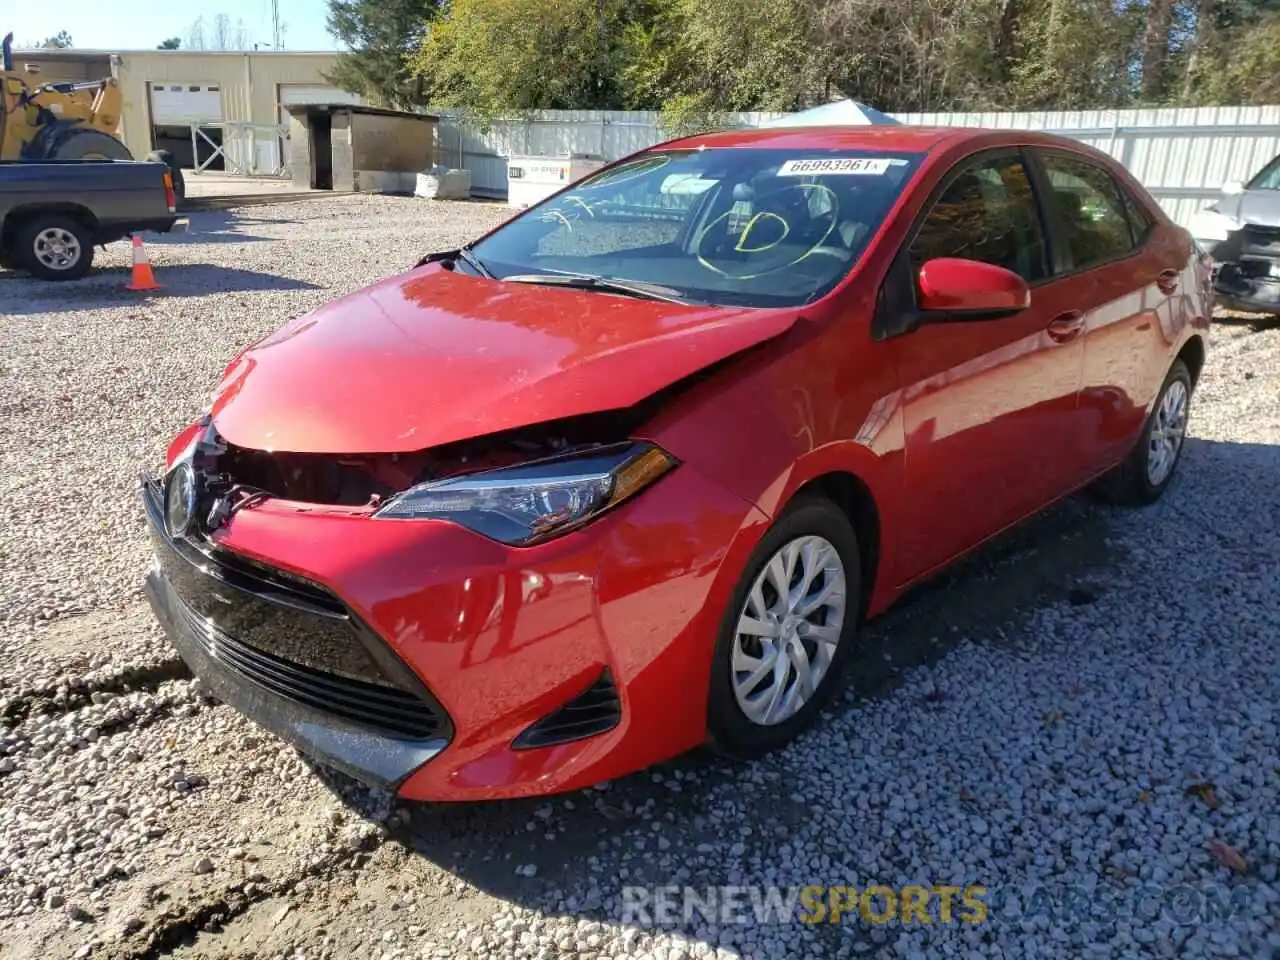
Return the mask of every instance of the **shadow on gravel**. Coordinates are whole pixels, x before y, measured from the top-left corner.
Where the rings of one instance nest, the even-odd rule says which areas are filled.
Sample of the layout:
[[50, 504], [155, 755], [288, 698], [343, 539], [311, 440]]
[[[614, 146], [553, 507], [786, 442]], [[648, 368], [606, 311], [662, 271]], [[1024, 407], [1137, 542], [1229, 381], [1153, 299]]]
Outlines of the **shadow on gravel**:
[[253, 216], [243, 211], [233, 210], [195, 211], [184, 215], [190, 222], [186, 233], [177, 235], [161, 234], [147, 234], [144, 238], [147, 244], [155, 244], [159, 246], [181, 246], [207, 244], [220, 244], [278, 242], [278, 238], [257, 235], [252, 232], [252, 225], [289, 225], [301, 222], [295, 219]]
[[1213, 323], [1217, 325], [1245, 327], [1254, 333], [1262, 332], [1280, 328], [1280, 314], [1257, 314], [1231, 311], [1225, 312], [1220, 312], [1214, 314]]
[[[411, 850], [487, 893], [535, 909], [555, 910], [559, 896], [587, 871], [586, 858], [635, 843], [658, 823], [675, 850], [692, 849], [702, 842], [728, 844], [706, 817], [712, 791], [740, 775], [741, 769], [703, 751], [696, 752], [597, 788], [557, 797], [475, 804], [424, 804], [408, 806], [394, 835]], [[837, 696], [830, 710], [840, 715], [893, 690], [905, 669], [937, 660], [960, 639], [976, 633], [1001, 636], [1016, 634], [1017, 623], [1040, 603], [1061, 600], [1082, 604], [1096, 601], [1099, 588], [1083, 583], [1090, 572], [1114, 559], [1105, 541], [1105, 512], [1073, 498], [997, 540], [946, 573], [920, 587], [864, 629], [843, 696]], [[786, 783], [778, 783], [777, 801], [759, 816], [773, 825], [790, 818], [805, 819], [808, 810], [790, 801]], [[341, 796], [353, 796], [350, 782], [340, 774], [312, 767]], [[515, 874], [517, 865], [536, 868], [535, 878]], [[703, 877], [705, 883], [724, 883], [723, 875]], [[591, 913], [601, 905], [583, 904], [580, 912]], [[671, 878], [652, 878], [653, 883], [668, 883]]]
[[6, 297], [4, 312], [13, 316], [63, 311], [119, 308], [136, 310], [164, 298], [205, 296], [211, 293], [317, 290], [319, 285], [280, 275], [203, 263], [177, 264], [155, 264], [155, 272], [162, 289], [152, 293], [134, 293], [123, 289], [129, 283], [131, 272], [127, 267], [96, 270], [82, 280], [51, 283], [35, 280], [18, 273], [0, 273], [0, 293]]
[[[251, 220], [236, 215], [236, 211], [221, 211], [194, 212], [185, 216], [189, 221], [187, 232], [182, 234], [148, 234], [144, 238], [148, 244], [154, 243], [159, 246], [181, 246], [203, 244], [270, 242], [271, 238], [256, 235], [243, 230]], [[255, 218], [254, 223], [267, 222]]]

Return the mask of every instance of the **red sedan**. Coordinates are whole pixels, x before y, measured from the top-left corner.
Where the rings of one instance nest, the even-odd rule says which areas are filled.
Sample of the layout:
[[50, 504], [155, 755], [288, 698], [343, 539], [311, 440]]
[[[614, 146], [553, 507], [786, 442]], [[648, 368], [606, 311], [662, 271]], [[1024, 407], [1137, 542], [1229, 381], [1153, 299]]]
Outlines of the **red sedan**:
[[216, 694], [310, 754], [410, 799], [487, 799], [569, 790], [608, 780], [705, 743], [733, 756], [752, 757], [797, 737], [831, 693], [863, 620], [882, 611], [910, 586], [1030, 514], [1088, 484], [1127, 504], [1151, 503], [1167, 489], [1180, 455], [1192, 392], [1204, 361], [1210, 299], [1192, 242], [1116, 162], [1080, 144], [1041, 134], [899, 127], [754, 130], [697, 136], [656, 146], [583, 179], [475, 242], [288, 323], [229, 364], [208, 413], [172, 442], [163, 474], [142, 484], [157, 559], [147, 582], [155, 611], [184, 658]]

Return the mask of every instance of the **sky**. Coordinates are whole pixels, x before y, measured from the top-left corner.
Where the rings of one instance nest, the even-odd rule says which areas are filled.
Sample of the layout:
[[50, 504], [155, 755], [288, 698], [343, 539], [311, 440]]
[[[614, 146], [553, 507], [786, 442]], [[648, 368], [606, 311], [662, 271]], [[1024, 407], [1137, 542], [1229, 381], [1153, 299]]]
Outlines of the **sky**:
[[[169, 37], [180, 36], [185, 42], [194, 21], [202, 16], [208, 25], [219, 13], [226, 13], [233, 23], [243, 19], [250, 40], [270, 49], [272, 34], [270, 0], [201, 0], [195, 3], [176, 3], [172, 0], [62, 0], [42, 3], [31, 0], [0, 0], [0, 35], [12, 30], [17, 48], [37, 46], [46, 38], [66, 29], [75, 48], [112, 50], [152, 49]], [[325, 30], [326, 0], [279, 0], [280, 18], [285, 25], [284, 44], [286, 50], [333, 50], [338, 44]]]

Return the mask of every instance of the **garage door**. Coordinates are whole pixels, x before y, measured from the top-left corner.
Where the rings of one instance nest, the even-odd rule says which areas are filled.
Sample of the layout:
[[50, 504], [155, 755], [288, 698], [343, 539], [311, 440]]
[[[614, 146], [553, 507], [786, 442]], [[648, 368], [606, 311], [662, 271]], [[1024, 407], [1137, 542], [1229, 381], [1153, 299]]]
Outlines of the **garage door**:
[[203, 123], [218, 122], [223, 119], [222, 98], [219, 85], [214, 83], [181, 83], [156, 81], [149, 84], [152, 121], [153, 126], [179, 126], [196, 122]]

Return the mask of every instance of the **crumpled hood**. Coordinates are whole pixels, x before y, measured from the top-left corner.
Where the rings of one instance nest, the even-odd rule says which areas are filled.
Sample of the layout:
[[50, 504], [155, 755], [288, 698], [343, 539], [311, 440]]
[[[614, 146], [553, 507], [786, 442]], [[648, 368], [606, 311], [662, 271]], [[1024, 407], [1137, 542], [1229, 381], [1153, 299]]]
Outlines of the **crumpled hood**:
[[479, 279], [433, 264], [393, 277], [298, 318], [243, 352], [226, 370], [215, 394], [211, 413], [220, 436], [241, 447], [283, 452], [354, 453], [409, 452], [508, 429], [584, 414], [628, 407], [700, 369], [785, 332], [796, 321], [797, 311], [684, 306], [604, 294]]
[[1239, 194], [1226, 196], [1211, 205], [1210, 209], [1243, 223], [1280, 227], [1280, 190], [1250, 190]]

